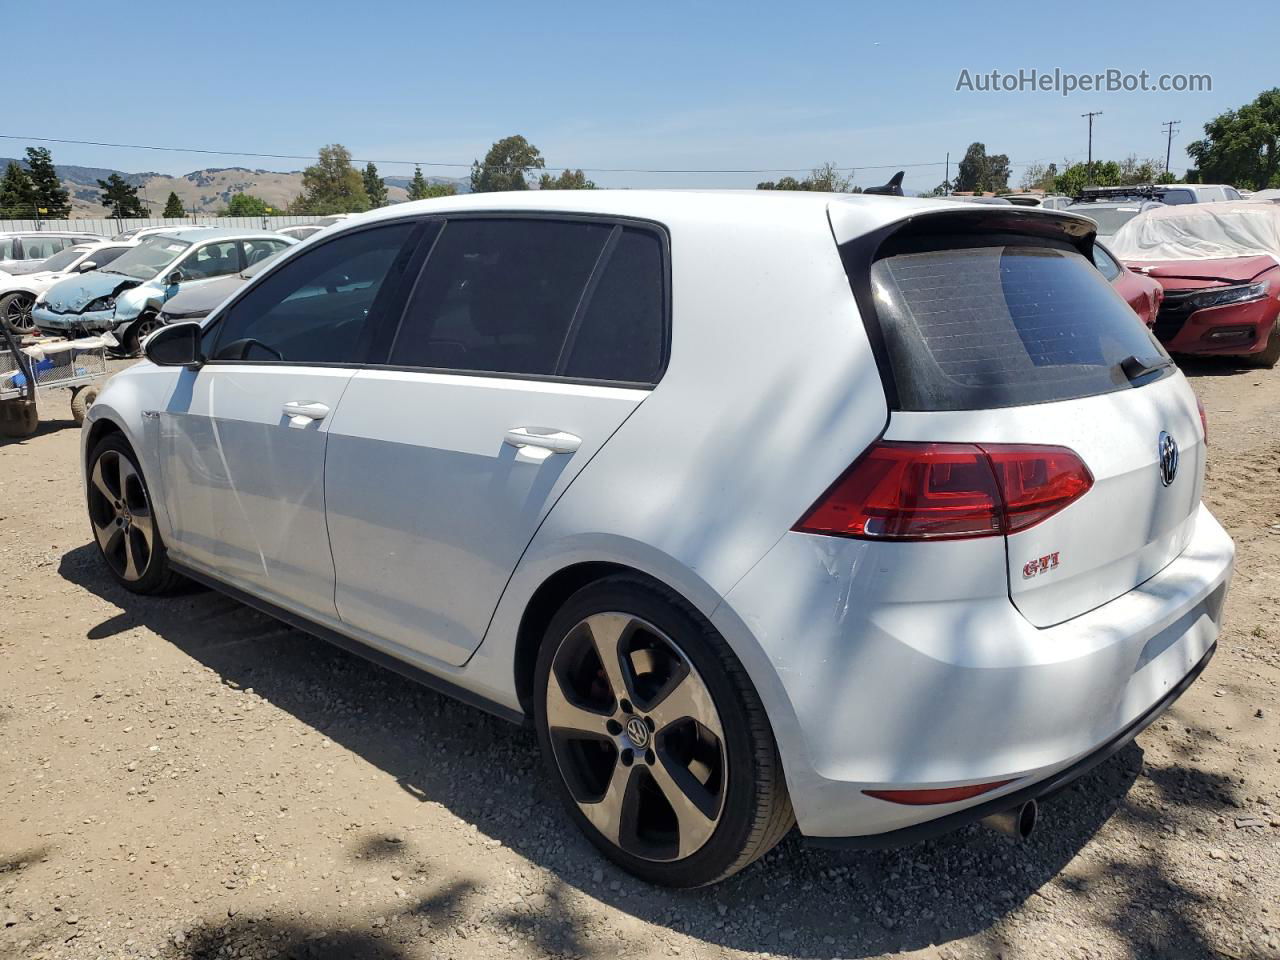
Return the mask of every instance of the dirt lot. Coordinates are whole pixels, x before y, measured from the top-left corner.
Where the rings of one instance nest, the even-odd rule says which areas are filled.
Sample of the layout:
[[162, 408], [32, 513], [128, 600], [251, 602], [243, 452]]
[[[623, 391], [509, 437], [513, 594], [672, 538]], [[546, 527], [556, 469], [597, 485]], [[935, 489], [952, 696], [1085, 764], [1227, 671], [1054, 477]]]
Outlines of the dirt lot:
[[1205, 363], [1188, 371], [1209, 412], [1212, 447], [1207, 499], [1236, 539], [1240, 555], [1219, 652], [1204, 676], [1165, 719], [1044, 809], [1038, 834], [1020, 847], [978, 828], [895, 852], [833, 853], [807, 848], [793, 836], [747, 872], [713, 889], [678, 894], [646, 887], [601, 861], [555, 806], [529, 733], [452, 702], [208, 591], [163, 600], [137, 599], [112, 585], [89, 543], [77, 469], [78, 432], [70, 422], [51, 422], [35, 437], [0, 449], [0, 958], [409, 958], [730, 956], [845, 957], [1280, 957], [1280, 576], [1280, 370], [1264, 373]]

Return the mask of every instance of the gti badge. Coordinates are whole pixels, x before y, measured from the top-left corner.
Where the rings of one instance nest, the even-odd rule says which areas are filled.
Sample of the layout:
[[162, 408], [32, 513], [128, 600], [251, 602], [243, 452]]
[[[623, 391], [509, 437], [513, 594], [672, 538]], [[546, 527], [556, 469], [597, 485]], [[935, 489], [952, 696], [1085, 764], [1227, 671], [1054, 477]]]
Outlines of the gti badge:
[[1166, 431], [1161, 431], [1158, 438], [1158, 455], [1161, 481], [1164, 486], [1170, 486], [1176, 477], [1179, 461], [1179, 451], [1175, 440]]
[[1024, 579], [1029, 579], [1053, 569], [1059, 565], [1059, 552], [1055, 552], [1027, 562], [1023, 568]]

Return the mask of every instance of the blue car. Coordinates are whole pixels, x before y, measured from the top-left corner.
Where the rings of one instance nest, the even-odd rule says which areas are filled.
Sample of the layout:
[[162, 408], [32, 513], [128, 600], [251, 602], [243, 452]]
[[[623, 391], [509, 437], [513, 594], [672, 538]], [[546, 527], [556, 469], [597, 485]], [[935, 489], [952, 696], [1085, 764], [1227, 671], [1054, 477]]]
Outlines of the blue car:
[[64, 336], [80, 333], [112, 332], [128, 354], [137, 353], [144, 338], [160, 325], [159, 313], [164, 303], [178, 293], [243, 270], [279, 252], [298, 241], [274, 233], [202, 228], [182, 229], [149, 237], [102, 269], [70, 277], [54, 285], [37, 299], [31, 315], [41, 333]]

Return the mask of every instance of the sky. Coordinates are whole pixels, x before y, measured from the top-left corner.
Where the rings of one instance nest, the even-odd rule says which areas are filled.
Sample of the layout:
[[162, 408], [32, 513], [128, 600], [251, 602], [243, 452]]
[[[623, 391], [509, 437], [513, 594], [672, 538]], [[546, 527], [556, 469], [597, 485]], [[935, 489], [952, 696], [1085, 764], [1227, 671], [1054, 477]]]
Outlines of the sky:
[[[1094, 111], [1094, 159], [1165, 157], [1164, 120], [1180, 120], [1171, 167], [1178, 174], [1190, 163], [1184, 151], [1210, 118], [1280, 83], [1274, 52], [1280, 9], [1274, 2], [1236, 2], [1221, 16], [1200, 3], [1126, 4], [792, 3], [510, 3], [252, 2], [181, 4], [132, 0], [118, 8], [73, 0], [51, 3], [0, 0], [0, 16], [10, 37], [44, 37], [50, 69], [26, 72], [21, 96], [5, 96], [0, 115], [0, 156], [16, 156], [27, 145], [49, 146], [56, 162], [178, 175], [211, 166], [299, 170], [307, 161], [248, 157], [251, 153], [312, 156], [323, 143], [343, 143], [358, 161], [375, 160], [384, 176], [409, 176], [418, 160], [428, 175], [458, 176], [498, 138], [519, 132], [540, 149], [549, 167], [583, 168], [600, 187], [746, 187], [832, 161], [868, 187], [904, 168], [908, 190], [930, 190], [976, 140], [1013, 161], [1013, 187], [1028, 163], [1085, 159], [1088, 111]], [[960, 76], [1023, 70], [1211, 75], [1211, 92], [986, 92], [956, 89]], [[35, 141], [34, 137], [185, 148], [177, 152]], [[629, 171], [689, 169], [739, 172], [687, 173]], [[184, 152], [192, 148], [229, 152], [219, 155]]]

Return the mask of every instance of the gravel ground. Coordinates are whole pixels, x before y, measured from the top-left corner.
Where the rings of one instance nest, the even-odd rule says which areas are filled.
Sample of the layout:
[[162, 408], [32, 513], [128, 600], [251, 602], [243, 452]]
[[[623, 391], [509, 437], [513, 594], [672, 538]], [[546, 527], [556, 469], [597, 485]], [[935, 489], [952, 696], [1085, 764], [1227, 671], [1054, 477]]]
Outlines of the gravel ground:
[[647, 887], [601, 861], [556, 808], [530, 733], [448, 700], [208, 591], [158, 600], [130, 596], [109, 581], [89, 542], [77, 469], [78, 432], [69, 421], [50, 421], [34, 439], [0, 445], [0, 958], [408, 958], [735, 956], [838, 957], [1280, 957], [1280, 661], [1276, 563], [1280, 545], [1280, 375], [1202, 363], [1188, 370], [1209, 412], [1212, 447], [1207, 499], [1236, 539], [1240, 555], [1219, 652], [1202, 678], [1160, 723], [1043, 809], [1041, 827], [1021, 846], [976, 827], [939, 840], [892, 851], [834, 853], [805, 847], [794, 835], [753, 868], [713, 889], [679, 894]]

